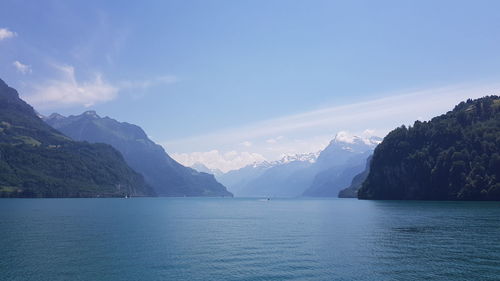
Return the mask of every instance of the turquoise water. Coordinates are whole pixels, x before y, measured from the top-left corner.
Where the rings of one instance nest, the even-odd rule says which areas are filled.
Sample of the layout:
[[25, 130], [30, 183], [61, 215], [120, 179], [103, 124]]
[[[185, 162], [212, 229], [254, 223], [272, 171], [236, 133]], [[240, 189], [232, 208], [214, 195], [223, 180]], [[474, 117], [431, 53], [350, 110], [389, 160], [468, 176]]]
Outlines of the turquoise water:
[[281, 199], [262, 201], [257, 199], [147, 198], [127, 199], [0, 199], [0, 280], [269, 280], [500, 280], [500, 204], [492, 202], [422, 202], [360, 201], [353, 199]]

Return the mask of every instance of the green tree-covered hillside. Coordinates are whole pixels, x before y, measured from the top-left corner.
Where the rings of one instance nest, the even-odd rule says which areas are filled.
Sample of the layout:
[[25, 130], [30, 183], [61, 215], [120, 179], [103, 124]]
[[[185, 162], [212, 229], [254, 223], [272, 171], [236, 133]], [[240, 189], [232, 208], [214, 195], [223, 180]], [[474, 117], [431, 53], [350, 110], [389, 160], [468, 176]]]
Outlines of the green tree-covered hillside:
[[121, 154], [110, 146], [103, 144], [91, 144], [84, 142], [77, 142], [70, 139], [46, 124], [39, 118], [31, 106], [20, 99], [16, 90], [7, 86], [4, 81], [0, 80], [0, 197], [108, 197], [129, 195], [134, 196], [147, 196], [154, 195], [153, 190], [145, 182], [142, 176], [131, 169], [125, 162]]
[[496, 96], [488, 96], [475, 100], [468, 100], [457, 105], [452, 111], [426, 122], [417, 121], [409, 128], [402, 126], [389, 133], [375, 150], [371, 164], [369, 174], [358, 194], [359, 199], [406, 199], [429, 200], [500, 200], [500, 98]]

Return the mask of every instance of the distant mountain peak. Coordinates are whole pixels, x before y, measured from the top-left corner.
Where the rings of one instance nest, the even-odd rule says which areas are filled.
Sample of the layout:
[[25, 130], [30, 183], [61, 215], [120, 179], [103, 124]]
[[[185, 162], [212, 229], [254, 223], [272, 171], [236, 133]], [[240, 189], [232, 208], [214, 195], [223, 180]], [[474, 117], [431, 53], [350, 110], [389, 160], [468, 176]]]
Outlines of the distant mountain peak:
[[304, 162], [315, 163], [321, 151], [317, 151], [319, 152], [304, 153], [296, 154], [289, 154], [283, 155], [281, 159], [273, 161], [261, 161], [257, 162], [257, 161], [242, 168], [246, 168], [250, 167], [253, 168], [266, 169], [277, 166], [290, 163], [293, 162]]
[[100, 118], [100, 117], [97, 113], [97, 112], [93, 110], [88, 110], [90, 111], [84, 111], [86, 112], [82, 113], [83, 116], [95, 118]]
[[342, 131], [337, 133], [333, 140], [330, 143], [326, 149], [335, 148], [352, 152], [363, 152], [369, 149], [372, 149], [379, 144], [382, 140], [382, 138], [375, 136], [366, 137], [362, 137], [350, 134], [344, 131]]
[[44, 119], [53, 119], [58, 120], [65, 119], [66, 117], [60, 114], [56, 113], [53, 113], [47, 117], [43, 118]]
[[221, 170], [217, 169], [212, 169], [207, 167], [207, 166], [200, 162], [197, 162], [192, 165], [189, 167], [199, 172], [201, 172], [215, 175], [216, 176], [223, 174], [223, 173]]
[[321, 151], [317, 151], [319, 152], [304, 153], [298, 154], [292, 154], [283, 156], [281, 160], [275, 161], [273, 162], [279, 164], [291, 163], [289, 162], [299, 161], [313, 163], [315, 163]]

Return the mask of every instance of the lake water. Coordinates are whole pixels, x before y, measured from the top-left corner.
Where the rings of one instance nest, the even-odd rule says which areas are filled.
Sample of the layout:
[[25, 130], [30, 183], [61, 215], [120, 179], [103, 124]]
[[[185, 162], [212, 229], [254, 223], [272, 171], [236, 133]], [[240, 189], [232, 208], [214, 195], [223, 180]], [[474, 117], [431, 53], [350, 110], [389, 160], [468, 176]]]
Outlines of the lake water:
[[500, 280], [500, 202], [438, 202], [360, 201], [353, 199], [277, 199], [269, 201], [254, 199], [180, 198], [135, 198], [127, 199], [0, 199], [0, 280], [218, 280], [464, 280]]

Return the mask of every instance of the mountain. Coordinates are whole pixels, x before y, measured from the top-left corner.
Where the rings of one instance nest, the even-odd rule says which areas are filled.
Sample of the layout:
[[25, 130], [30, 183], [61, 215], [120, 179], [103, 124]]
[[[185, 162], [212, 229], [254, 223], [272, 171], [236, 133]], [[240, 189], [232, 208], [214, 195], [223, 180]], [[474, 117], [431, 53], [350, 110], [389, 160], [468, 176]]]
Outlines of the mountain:
[[268, 162], [264, 162], [260, 163], [255, 163], [251, 165], [246, 166], [237, 170], [232, 170], [222, 174], [216, 176], [217, 180], [227, 187], [235, 196], [245, 196], [245, 189], [247, 185], [254, 180], [262, 175], [272, 165]]
[[339, 133], [322, 152], [286, 156], [278, 161], [261, 163], [250, 165], [235, 171], [231, 171], [218, 177], [236, 196], [246, 196], [250, 197], [265, 196], [287, 197], [308, 196], [337, 196], [339, 190], [347, 186], [355, 175], [363, 170], [366, 158], [381, 139], [374, 137], [370, 138], [350, 137], [343, 133]]
[[372, 153], [374, 147], [382, 140], [378, 137], [362, 138], [357, 136], [349, 137], [344, 134], [338, 134], [320, 154], [317, 161], [318, 171], [308, 189], [304, 191], [303, 195], [311, 197], [337, 197], [340, 190], [349, 184], [355, 175], [364, 170], [366, 158]]
[[295, 197], [300, 195], [309, 184], [313, 176], [313, 172], [310, 168], [313, 164], [307, 161], [301, 161], [298, 160], [294, 161], [272, 165], [265, 168], [256, 173], [258, 176], [247, 181], [237, 192], [237, 196], [260, 197]]
[[304, 170], [315, 162], [320, 152], [315, 153], [308, 153], [292, 155], [285, 155], [282, 159], [275, 161], [265, 161], [258, 163], [251, 164], [237, 170], [233, 170], [217, 176], [217, 179], [227, 186], [229, 190], [237, 196], [256, 197], [272, 196], [283, 197], [291, 197], [300, 195], [300, 191], [304, 185], [308, 185], [310, 182], [304, 182]]
[[142, 176], [131, 169], [126, 163], [120, 153], [107, 144], [91, 144], [84, 142], [76, 142], [44, 123], [37, 115], [32, 107], [19, 98], [17, 91], [7, 85], [4, 81], [0, 80], [0, 197], [109, 197], [130, 195], [131, 196], [150, 196], [155, 194], [152, 188], [146, 184]]
[[478, 99], [462, 102], [451, 111], [426, 122], [416, 121], [412, 127], [403, 126], [394, 130], [386, 136], [381, 144], [375, 149], [368, 176], [358, 194], [359, 199], [434, 200], [500, 200], [500, 98], [496, 96], [489, 96]]
[[223, 173], [221, 170], [217, 169], [211, 169], [199, 162], [198, 162], [194, 164], [189, 167], [197, 171], [214, 175], [216, 177], [223, 174]]
[[340, 191], [338, 195], [339, 198], [357, 198], [357, 194], [363, 183], [367, 177], [370, 169], [370, 163], [372, 158], [371, 154], [366, 161], [366, 165], [364, 171], [356, 175], [352, 180], [350, 186]]
[[125, 160], [132, 168], [142, 174], [146, 180], [154, 189], [159, 196], [232, 196], [223, 185], [216, 181], [213, 175], [199, 172], [181, 165], [170, 157], [161, 146], [151, 141], [143, 130], [138, 126], [124, 122], [120, 122], [108, 117], [101, 117], [94, 111], [87, 111], [80, 115], [66, 117], [55, 113], [46, 118], [45, 122], [73, 139], [93, 143], [105, 143], [112, 146], [122, 153]]
[[[334, 166], [343, 165], [350, 160], [353, 156], [358, 155], [364, 154], [368, 151], [373, 150], [383, 140], [379, 137], [373, 136], [368, 138], [364, 138], [356, 136], [348, 136], [344, 133], [339, 133], [321, 153], [319, 156], [317, 161], [319, 165], [330, 167]], [[366, 158], [362, 160], [364, 164]]]
[[217, 177], [219, 181], [226, 185], [236, 196], [255, 197], [267, 197], [271, 196], [278, 197], [294, 197], [300, 195], [304, 188], [310, 184], [309, 179], [311, 176], [307, 175], [307, 168], [311, 166], [316, 160], [320, 152], [316, 153], [310, 153], [291, 155], [287, 155], [279, 160], [270, 162], [266, 161], [249, 165], [237, 170], [230, 171]]

